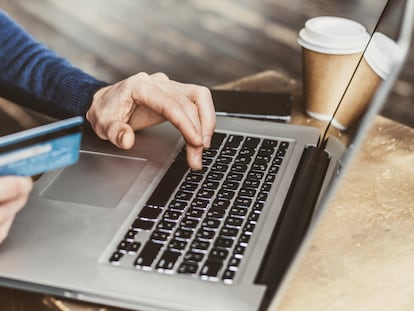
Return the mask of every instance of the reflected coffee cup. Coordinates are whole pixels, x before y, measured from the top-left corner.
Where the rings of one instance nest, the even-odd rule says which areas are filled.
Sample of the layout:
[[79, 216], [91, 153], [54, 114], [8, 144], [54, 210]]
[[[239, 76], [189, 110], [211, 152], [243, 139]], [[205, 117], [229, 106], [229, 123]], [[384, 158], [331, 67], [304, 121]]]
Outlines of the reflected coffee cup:
[[[305, 27], [299, 33], [298, 43], [302, 46], [303, 70], [303, 85], [305, 105], [306, 111], [311, 117], [322, 120], [329, 121], [334, 113], [359, 62], [365, 49], [370, 37], [364, 26], [359, 23], [349, 19], [339, 17], [325, 16], [310, 19], [305, 23]], [[345, 117], [338, 120], [333, 120], [333, 125], [341, 129], [348, 127], [350, 123]]]
[[363, 115], [374, 93], [381, 81], [386, 79], [390, 73], [392, 66], [392, 53], [396, 52], [397, 43], [382, 33], [376, 32], [372, 37], [351, 82], [335, 115], [334, 124], [338, 129], [345, 129], [349, 127]]

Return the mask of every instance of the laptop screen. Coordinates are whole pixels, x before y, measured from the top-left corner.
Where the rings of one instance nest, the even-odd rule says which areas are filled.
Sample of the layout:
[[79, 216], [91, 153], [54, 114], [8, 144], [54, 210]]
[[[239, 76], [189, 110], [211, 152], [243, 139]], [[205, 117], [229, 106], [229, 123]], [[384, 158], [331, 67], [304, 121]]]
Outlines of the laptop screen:
[[[367, 21], [372, 25], [365, 26], [363, 20], [356, 20], [367, 28], [370, 36], [367, 44], [357, 62], [355, 68], [351, 73], [350, 80], [344, 84], [344, 90], [321, 138], [320, 145], [324, 147], [329, 137], [334, 136], [341, 140], [348, 147], [352, 147], [358, 141], [358, 137], [362, 137], [369, 125], [372, 124], [372, 118], [377, 115], [387, 98], [391, 88], [395, 82], [396, 76], [399, 71], [399, 66], [404, 60], [399, 43], [405, 4], [405, 0], [395, 0], [391, 1], [385, 1], [382, 11], [378, 13], [379, 17], [375, 23]], [[388, 91], [383, 91], [384, 87]]]
[[[348, 147], [341, 159], [341, 165], [348, 167], [356, 146], [360, 144], [386, 100], [398, 76], [408, 52], [412, 29], [414, 6], [414, 0], [392, 0], [385, 2], [383, 10], [379, 14], [377, 21], [370, 31], [370, 38], [356, 65], [352, 70], [352, 76], [341, 97], [327, 125], [319, 144], [319, 148], [324, 148], [333, 137], [344, 143]], [[301, 245], [290, 267], [281, 287], [273, 297], [268, 310], [276, 310], [291, 275], [304, 252], [310, 243], [312, 234], [307, 234], [305, 240]], [[341, 122], [346, 122], [349, 115], [347, 110], [352, 108], [347, 97], [353, 97], [357, 94], [365, 94], [354, 90], [360, 88], [365, 89], [372, 86], [371, 91], [365, 105], [357, 117], [341, 129]], [[338, 185], [338, 177], [329, 187], [319, 205], [315, 217], [319, 219], [321, 214], [328, 207], [329, 199]], [[314, 221], [311, 229], [316, 227]], [[342, 177], [344, 173], [337, 175]], [[359, 21], [362, 25], [364, 21]], [[377, 83], [368, 83], [373, 81]]]

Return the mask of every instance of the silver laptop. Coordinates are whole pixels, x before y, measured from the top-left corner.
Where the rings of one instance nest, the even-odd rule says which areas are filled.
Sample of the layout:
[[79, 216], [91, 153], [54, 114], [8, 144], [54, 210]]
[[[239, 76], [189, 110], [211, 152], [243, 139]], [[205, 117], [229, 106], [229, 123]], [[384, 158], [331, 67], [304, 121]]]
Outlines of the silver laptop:
[[378, 113], [398, 76], [408, 50], [413, 24], [414, 0], [399, 1], [393, 0], [387, 4], [383, 17], [388, 27], [375, 29], [387, 33], [397, 41], [399, 50], [391, 56], [393, 67], [390, 77], [379, 86], [367, 112], [355, 128], [348, 131], [355, 134], [347, 144], [312, 127], [224, 117], [218, 117], [217, 128], [211, 149], [205, 151], [203, 171], [190, 171], [185, 163], [184, 143], [179, 133], [168, 123], [138, 132], [135, 146], [129, 151], [119, 150], [85, 130], [80, 160], [77, 165], [45, 174], [37, 180], [28, 204], [17, 217], [8, 238], [0, 247], [0, 285], [137, 310], [263, 310], [276, 305], [288, 272], [304, 248], [314, 227], [338, 184], [340, 178], [366, 133], [374, 116]]

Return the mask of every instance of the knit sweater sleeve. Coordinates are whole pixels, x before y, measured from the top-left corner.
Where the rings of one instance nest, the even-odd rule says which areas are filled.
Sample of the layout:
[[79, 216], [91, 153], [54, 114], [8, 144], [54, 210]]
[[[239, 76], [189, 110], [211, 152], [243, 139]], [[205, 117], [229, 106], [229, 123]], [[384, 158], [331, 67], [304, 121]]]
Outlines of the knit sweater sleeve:
[[34, 39], [22, 28], [13, 21], [4, 11], [0, 10], [0, 96], [10, 99], [29, 108], [57, 117], [66, 117], [76, 115], [84, 116], [89, 108], [94, 92], [108, 84], [92, 77], [81, 70], [73, 66], [67, 61]]

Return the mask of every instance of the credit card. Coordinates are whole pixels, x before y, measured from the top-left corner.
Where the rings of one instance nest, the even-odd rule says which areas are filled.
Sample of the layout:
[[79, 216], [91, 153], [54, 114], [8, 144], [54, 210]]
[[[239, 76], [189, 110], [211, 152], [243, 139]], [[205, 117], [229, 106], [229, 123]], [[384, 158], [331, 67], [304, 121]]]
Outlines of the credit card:
[[82, 126], [85, 120], [81, 117], [73, 117], [68, 119], [62, 120], [5, 136], [0, 137], [0, 176], [10, 175], [27, 176], [32, 176], [68, 166], [74, 164], [78, 161], [82, 134]]

